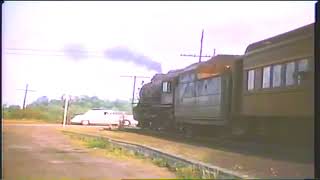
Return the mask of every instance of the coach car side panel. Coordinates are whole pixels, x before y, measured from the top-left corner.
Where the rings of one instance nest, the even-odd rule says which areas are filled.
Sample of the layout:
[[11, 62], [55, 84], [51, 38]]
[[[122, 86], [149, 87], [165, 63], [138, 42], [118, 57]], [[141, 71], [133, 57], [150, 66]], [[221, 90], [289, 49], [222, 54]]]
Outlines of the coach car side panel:
[[243, 66], [244, 66], [243, 77], [243, 96], [242, 113], [247, 116], [262, 117], [289, 117], [293, 118], [308, 117], [312, 117], [314, 112], [313, 111], [314, 102], [313, 91], [313, 73], [314, 55], [313, 36], [312, 31], [303, 31], [302, 34], [284, 40], [280, 42], [275, 42], [270, 45], [247, 54], [244, 59]]

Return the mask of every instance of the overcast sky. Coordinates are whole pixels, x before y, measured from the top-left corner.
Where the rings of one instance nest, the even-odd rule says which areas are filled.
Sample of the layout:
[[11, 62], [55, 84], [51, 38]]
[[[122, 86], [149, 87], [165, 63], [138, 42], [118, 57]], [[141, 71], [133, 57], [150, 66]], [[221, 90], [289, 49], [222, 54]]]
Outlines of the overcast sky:
[[[250, 2], [233, 2], [229, 1], [219, 2], [212, 1], [198, 2], [194, 1], [166, 2], [123, 2], [98, 1], [48, 2], [14, 2], [10, 1], [4, 3], [2, 7], [2, 48], [2, 99], [3, 103], [22, 105], [24, 92], [16, 89], [24, 89], [28, 82], [29, 88], [37, 91], [28, 93], [27, 103], [30, 103], [40, 96], [47, 96], [51, 99], [60, 98], [62, 94], [98, 96], [103, 99], [129, 99], [132, 95], [132, 79], [119, 76], [125, 75], [152, 76], [160, 70], [165, 73], [173, 69], [182, 68], [199, 60], [197, 58], [187, 57], [181, 57], [180, 54], [199, 54], [201, 32], [204, 28], [203, 55], [212, 55], [215, 48], [217, 54], [243, 54], [246, 48], [250, 44], [300, 27], [314, 22], [314, 8], [315, 2], [309, 1], [299, 2], [295, 1], [287, 2], [280, 1]], [[69, 46], [81, 54], [69, 53], [65, 51]], [[136, 82], [141, 85], [141, 78]]]

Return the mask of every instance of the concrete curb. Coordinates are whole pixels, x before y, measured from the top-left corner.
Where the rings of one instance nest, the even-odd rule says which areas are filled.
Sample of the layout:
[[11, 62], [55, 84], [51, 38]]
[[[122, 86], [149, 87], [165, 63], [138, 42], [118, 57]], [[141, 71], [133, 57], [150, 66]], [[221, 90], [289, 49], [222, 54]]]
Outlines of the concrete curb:
[[198, 169], [202, 174], [203, 177], [207, 177], [209, 174], [215, 178], [220, 179], [257, 179], [254, 177], [250, 177], [246, 175], [242, 175], [236, 172], [206, 163], [195, 160], [187, 159], [181, 156], [173, 154], [168, 152], [144, 145], [137, 144], [130, 142], [121, 141], [106, 137], [97, 135], [94, 135], [90, 133], [80, 133], [72, 131], [68, 131], [64, 130], [64, 132], [95, 138], [105, 139], [113, 145], [127, 149], [151, 158], [161, 158], [166, 160], [168, 164], [172, 167], [190, 167]]

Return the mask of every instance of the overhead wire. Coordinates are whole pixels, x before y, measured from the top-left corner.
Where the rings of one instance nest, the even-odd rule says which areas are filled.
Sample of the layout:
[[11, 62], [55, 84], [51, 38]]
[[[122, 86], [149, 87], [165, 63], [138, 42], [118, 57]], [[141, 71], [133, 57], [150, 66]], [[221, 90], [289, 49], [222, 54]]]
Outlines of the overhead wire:
[[86, 55], [84, 56], [97, 57], [103, 57], [105, 56], [101, 55], [96, 54], [99, 52], [95, 51], [88, 51], [70, 50], [66, 51], [60, 50], [54, 50], [36, 49], [18, 48], [7, 48], [4, 50], [11, 51], [23, 51], [44, 52], [63, 53], [65, 54], [45, 54], [37, 53], [19, 52], [4, 52], [5, 54], [20, 55], [33, 55], [38, 56], [36, 55], [45, 56], [68, 56], [68, 55], [64, 53], [68, 52], [79, 53], [83, 53]]

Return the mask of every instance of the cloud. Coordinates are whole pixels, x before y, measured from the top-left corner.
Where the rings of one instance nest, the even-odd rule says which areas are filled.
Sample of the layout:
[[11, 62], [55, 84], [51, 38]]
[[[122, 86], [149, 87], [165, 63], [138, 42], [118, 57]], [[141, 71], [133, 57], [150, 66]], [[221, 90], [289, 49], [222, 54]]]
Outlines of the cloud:
[[151, 70], [154, 70], [160, 73], [162, 72], [162, 68], [160, 63], [157, 62], [152, 60], [151, 58], [147, 57], [140, 53], [132, 51], [127, 48], [123, 47], [116, 47], [108, 49], [104, 52], [104, 56], [107, 58], [109, 58], [115, 60], [119, 60], [123, 61], [132, 62], [140, 66], [143, 66]]

